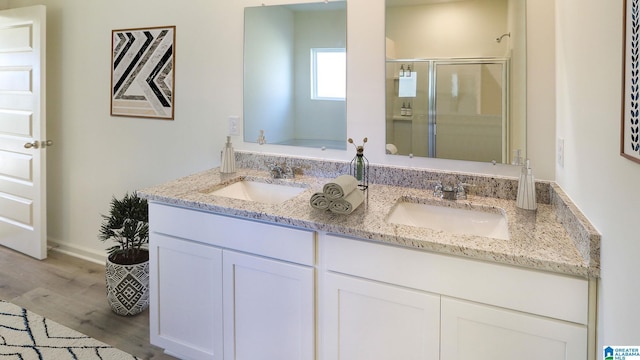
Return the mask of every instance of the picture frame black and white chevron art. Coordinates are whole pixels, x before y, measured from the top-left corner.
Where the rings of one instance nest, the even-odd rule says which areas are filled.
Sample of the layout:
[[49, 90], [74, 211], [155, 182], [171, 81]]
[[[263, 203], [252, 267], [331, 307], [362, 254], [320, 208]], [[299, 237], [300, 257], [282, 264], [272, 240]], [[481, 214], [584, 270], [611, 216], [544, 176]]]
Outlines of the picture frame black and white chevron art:
[[111, 92], [111, 116], [117, 116], [151, 118], [170, 120], [174, 120], [174, 112], [175, 48], [176, 26], [162, 26], [158, 27], [112, 30]]
[[623, 57], [624, 61], [623, 72], [623, 95], [620, 153], [624, 158], [640, 163], [640, 57], [640, 13], [639, 0], [625, 0], [623, 28], [624, 32]]

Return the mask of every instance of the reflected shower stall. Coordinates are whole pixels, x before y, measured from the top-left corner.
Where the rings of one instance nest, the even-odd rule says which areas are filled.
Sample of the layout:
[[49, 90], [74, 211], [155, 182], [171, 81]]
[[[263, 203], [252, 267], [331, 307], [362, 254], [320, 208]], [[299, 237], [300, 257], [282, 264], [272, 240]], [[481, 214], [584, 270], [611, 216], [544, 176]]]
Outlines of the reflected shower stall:
[[386, 118], [387, 136], [387, 152], [394, 154], [489, 162], [506, 162], [509, 154], [508, 88], [509, 60], [505, 58], [476, 58], [472, 59], [436, 59], [386, 60], [387, 100]]

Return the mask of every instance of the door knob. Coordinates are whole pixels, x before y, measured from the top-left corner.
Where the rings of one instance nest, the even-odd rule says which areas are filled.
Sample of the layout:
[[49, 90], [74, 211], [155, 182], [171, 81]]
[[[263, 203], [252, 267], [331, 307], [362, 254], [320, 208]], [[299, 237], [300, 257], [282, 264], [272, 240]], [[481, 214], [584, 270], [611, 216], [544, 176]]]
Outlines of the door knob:
[[53, 145], [53, 141], [52, 140], [38, 141], [36, 140], [35, 142], [29, 143], [24, 144], [24, 148], [28, 148], [26, 149], [32, 148], [37, 149], [41, 147], [44, 148], [48, 146], [52, 146]]

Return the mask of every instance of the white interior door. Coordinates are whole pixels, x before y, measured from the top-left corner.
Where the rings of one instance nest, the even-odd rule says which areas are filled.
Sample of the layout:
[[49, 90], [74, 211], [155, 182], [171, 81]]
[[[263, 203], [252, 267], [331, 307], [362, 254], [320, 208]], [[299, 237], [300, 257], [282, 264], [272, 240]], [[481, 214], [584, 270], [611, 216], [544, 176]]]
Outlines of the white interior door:
[[46, 259], [46, 149], [51, 143], [46, 140], [45, 81], [46, 7], [40, 5], [36, 6], [0, 11], [0, 245], [6, 246], [39, 259]]

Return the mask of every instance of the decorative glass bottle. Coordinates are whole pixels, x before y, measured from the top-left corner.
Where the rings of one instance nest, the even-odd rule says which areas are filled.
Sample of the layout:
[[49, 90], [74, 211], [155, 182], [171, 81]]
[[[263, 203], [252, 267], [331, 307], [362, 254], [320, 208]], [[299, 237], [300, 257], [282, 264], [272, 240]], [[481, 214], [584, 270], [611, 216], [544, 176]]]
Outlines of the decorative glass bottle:
[[368, 139], [365, 137], [363, 140], [363, 145], [359, 146], [355, 145], [352, 139], [350, 137], [348, 140], [349, 143], [354, 144], [356, 151], [356, 156], [352, 159], [350, 167], [350, 175], [354, 176], [358, 181], [360, 190], [364, 191], [367, 190], [369, 182], [369, 173], [368, 169], [369, 167], [369, 163], [367, 159], [363, 154], [364, 150], [364, 143], [366, 143]]

